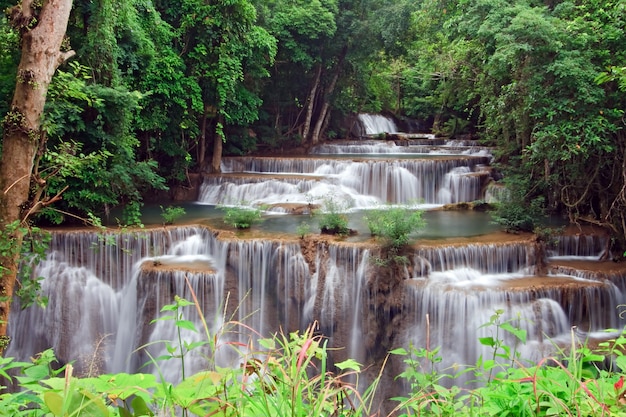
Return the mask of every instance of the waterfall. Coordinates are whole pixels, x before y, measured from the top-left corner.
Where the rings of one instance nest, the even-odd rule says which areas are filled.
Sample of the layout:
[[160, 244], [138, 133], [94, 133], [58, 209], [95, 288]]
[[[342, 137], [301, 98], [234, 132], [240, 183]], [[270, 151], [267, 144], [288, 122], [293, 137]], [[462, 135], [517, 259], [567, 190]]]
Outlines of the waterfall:
[[[202, 184], [199, 201], [205, 204], [242, 204], [253, 206], [274, 205], [286, 203], [304, 204], [321, 204], [330, 194], [344, 206], [354, 209], [373, 208], [387, 202], [395, 204], [413, 204], [417, 203], [434, 205], [474, 201], [482, 198], [482, 184], [486, 181], [487, 171], [476, 171], [489, 161], [487, 157], [444, 157], [424, 159], [379, 160], [313, 159], [292, 158], [286, 159], [241, 157], [237, 158], [225, 158], [222, 168], [228, 172], [255, 173], [249, 176], [245, 174], [217, 178], [209, 176]], [[296, 177], [269, 175], [256, 175], [262, 173], [301, 173]], [[303, 177], [302, 173], [308, 174], [310, 178]]]
[[316, 155], [347, 155], [351, 154], [366, 155], [391, 155], [395, 154], [402, 155], [461, 155], [484, 156], [492, 158], [492, 150], [488, 147], [472, 145], [473, 146], [465, 146], [461, 143], [457, 144], [435, 139], [413, 139], [402, 141], [397, 141], [365, 140], [355, 141], [335, 141], [318, 145], [312, 148], [311, 154]]
[[566, 235], [554, 237], [548, 249], [548, 256], [552, 259], [579, 259], [584, 258], [590, 260], [597, 260], [604, 255], [608, 245], [608, 237], [596, 235], [578, 235]]
[[[573, 325], [581, 337], [609, 328], [622, 328], [626, 323], [616, 308], [626, 303], [626, 274], [610, 268], [593, 269], [607, 247], [607, 238], [579, 233], [556, 237], [544, 248], [528, 236], [500, 235], [483, 238], [484, 227], [467, 236], [452, 231], [441, 240], [419, 241], [404, 251], [400, 260], [381, 259], [381, 249], [364, 235], [337, 239], [313, 234], [302, 238], [261, 230], [233, 235], [199, 225], [101, 233], [96, 231], [54, 231], [46, 260], [35, 271], [44, 278], [41, 288], [50, 301], [47, 309], [13, 307], [8, 330], [12, 340], [6, 355], [25, 360], [52, 346], [61, 362], [75, 361], [76, 373], [145, 371], [160, 373], [173, 382], [182, 378], [182, 361], [151, 364], [151, 359], [169, 354], [165, 341], [175, 344], [179, 330], [187, 341], [202, 344], [183, 359], [186, 373], [206, 369], [208, 356], [221, 366], [237, 366], [238, 357], [229, 346], [247, 346], [253, 338], [301, 330], [317, 321], [332, 350], [331, 362], [351, 357], [366, 365], [379, 365], [390, 348], [411, 346], [424, 347], [440, 347], [441, 369], [475, 362], [490, 351], [477, 341], [493, 334], [493, 326], [485, 326], [499, 310], [500, 318], [528, 331], [528, 345], [519, 347], [510, 334], [501, 335], [506, 343], [517, 348], [527, 359], [536, 360], [566, 340]], [[271, 211], [288, 212], [284, 205], [321, 206], [330, 195], [347, 212], [393, 203], [422, 208], [506, 196], [506, 190], [494, 187], [486, 196], [483, 191], [489, 179], [490, 151], [477, 147], [466, 156], [467, 149], [450, 149], [467, 145], [455, 142], [427, 154], [420, 143], [401, 146], [391, 142], [363, 141], [326, 146], [317, 155], [283, 158], [255, 157], [225, 157], [221, 163], [224, 174], [205, 177], [197, 204], [269, 206]], [[200, 332], [177, 328], [171, 320], [159, 320], [163, 306], [172, 304], [177, 296], [190, 300], [197, 296], [202, 318], [193, 307], [182, 313]], [[437, 228], [454, 229], [465, 212], [438, 216], [429, 212]], [[471, 217], [477, 223], [490, 222], [487, 214]], [[401, 372], [403, 365], [390, 360], [391, 369]], [[382, 154], [366, 157], [355, 154], [373, 152]], [[204, 334], [204, 321], [211, 337]]]
[[373, 135], [381, 133], [397, 133], [397, 128], [395, 122], [391, 119], [387, 117], [377, 114], [359, 114], [358, 117], [359, 120], [363, 126], [367, 135]]
[[[143, 344], [140, 314], [146, 314], [144, 292], [136, 290], [140, 282], [142, 264], [162, 256], [164, 262], [176, 263], [177, 251], [182, 265], [198, 261], [188, 246], [181, 247], [180, 243], [198, 234], [208, 239], [207, 230], [191, 227], [125, 233], [71, 232], [54, 233], [46, 260], [40, 264], [35, 273], [45, 278], [42, 282], [42, 291], [49, 299], [49, 305], [44, 309], [33, 306], [20, 311], [18, 303], [12, 311], [8, 331], [12, 338], [7, 354], [27, 358], [49, 347], [54, 347], [57, 357], [64, 362], [75, 360], [78, 373], [84, 371], [95, 363], [102, 372], [118, 372], [137, 369], [137, 363], [129, 359], [133, 349]], [[148, 322], [157, 316], [153, 314], [143, 322]], [[29, 329], [25, 333], [18, 329]]]
[[[526, 284], [534, 272], [537, 254], [533, 242], [521, 240], [497, 244], [441, 245], [416, 248], [406, 269], [408, 276], [392, 294], [372, 292], [377, 279], [368, 247], [350, 244], [318, 241], [311, 259], [297, 241], [221, 239], [202, 227], [182, 227], [111, 235], [104, 239], [97, 233], [54, 232], [48, 259], [40, 265], [38, 273], [46, 277], [42, 285], [51, 302], [45, 310], [35, 307], [13, 310], [9, 331], [13, 339], [7, 355], [25, 359], [52, 345], [61, 361], [76, 360], [77, 372], [87, 373], [95, 362], [101, 372], [133, 372], [153, 358], [167, 353], [162, 340], [176, 340], [177, 329], [171, 321], [151, 322], [160, 317], [160, 309], [178, 296], [192, 300], [192, 289], [198, 299], [212, 335], [220, 335], [222, 350], [213, 353], [223, 365], [238, 359], [223, 346], [230, 339], [246, 344], [248, 338], [228, 325], [237, 321], [265, 336], [282, 329], [286, 331], [301, 329], [317, 319], [331, 346], [347, 348], [338, 355], [364, 361], [376, 350], [384, 321], [393, 319], [387, 306], [384, 313], [375, 311], [391, 300], [397, 303], [388, 342], [395, 346], [424, 346], [425, 316], [430, 315], [431, 347], [441, 346], [445, 364], [474, 363], [486, 350], [476, 342], [487, 331], [481, 328], [498, 308], [503, 310], [503, 320], [513, 320], [528, 332], [528, 343], [523, 352], [533, 358], [547, 351], [551, 345], [547, 338], [561, 340], [573, 324], [586, 333], [625, 325], [615, 310], [604, 307], [624, 304], [626, 280], [554, 274], [533, 285]], [[212, 355], [209, 344], [186, 357], [188, 373], [206, 366], [206, 357]], [[201, 332], [183, 332], [187, 341], [198, 342], [205, 340], [201, 321], [193, 308], [184, 313]], [[158, 364], [159, 372], [174, 380], [182, 376], [179, 364]], [[464, 349], [458, 350], [458, 340], [464, 340]]]

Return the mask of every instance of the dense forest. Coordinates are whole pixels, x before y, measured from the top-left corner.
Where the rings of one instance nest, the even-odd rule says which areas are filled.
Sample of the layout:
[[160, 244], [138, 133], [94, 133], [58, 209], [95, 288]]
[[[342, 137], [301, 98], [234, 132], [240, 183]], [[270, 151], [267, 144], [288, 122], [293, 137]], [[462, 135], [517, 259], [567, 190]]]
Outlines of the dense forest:
[[[498, 149], [497, 162], [511, 191], [513, 207], [506, 215], [514, 218], [519, 211], [559, 213], [574, 221], [605, 225], [614, 232], [616, 247], [623, 252], [626, 233], [626, 138], [624, 131], [626, 100], [626, 0], [455, 0], [172, 0], [74, 0], [62, 49], [76, 52], [58, 68], [49, 88], [31, 181], [31, 199], [56, 204], [41, 204], [27, 214], [41, 222], [59, 224], [92, 215], [103, 216], [113, 207], [125, 206], [125, 224], [137, 224], [143, 197], [149, 192], [190, 185], [192, 173], [219, 172], [221, 155], [261, 152], [279, 153], [291, 148], [305, 149], [319, 142], [350, 136], [350, 120], [360, 112], [385, 113], [400, 119], [420, 121], [435, 133], [448, 136], [468, 135]], [[16, 25], [14, 0], [1, 0], [8, 17], [0, 22], [0, 110], [4, 137], [12, 127], [11, 99], [17, 82], [28, 83], [27, 74], [18, 73], [21, 39], [30, 27]]]

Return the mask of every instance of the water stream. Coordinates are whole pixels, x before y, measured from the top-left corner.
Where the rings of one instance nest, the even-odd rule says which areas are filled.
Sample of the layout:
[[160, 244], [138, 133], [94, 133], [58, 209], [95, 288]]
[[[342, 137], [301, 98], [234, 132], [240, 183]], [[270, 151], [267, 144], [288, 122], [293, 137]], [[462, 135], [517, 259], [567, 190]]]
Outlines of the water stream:
[[[371, 244], [361, 210], [390, 203], [433, 209], [446, 204], [484, 199], [489, 175], [489, 155], [467, 149], [441, 156], [420, 153], [420, 146], [398, 156], [355, 157], [345, 149], [362, 144], [341, 143], [335, 151], [297, 158], [232, 157], [223, 161], [225, 175], [206, 177], [197, 203], [188, 206], [193, 225], [151, 228], [101, 235], [95, 231], [54, 231], [47, 259], [36, 272], [44, 277], [43, 290], [51, 299], [46, 309], [14, 307], [8, 328], [12, 339], [7, 355], [25, 359], [51, 346], [62, 361], [76, 360], [77, 373], [137, 371], [143, 364], [165, 352], [164, 340], [174, 340], [176, 330], [170, 321], [154, 322], [162, 306], [173, 302], [175, 295], [190, 299], [194, 290], [212, 334], [221, 335], [215, 352], [202, 347], [186, 359], [188, 372], [206, 367], [205, 355], [214, 355], [222, 365], [238, 360], [227, 348], [226, 341], [248, 341], [234, 321], [242, 323], [265, 337], [281, 329], [292, 331], [318, 321], [331, 346], [344, 348], [336, 357], [352, 357], [364, 364], [376, 363], [389, 349], [402, 346], [441, 346], [441, 370], [459, 364], [474, 364], [479, 356], [490, 353], [476, 341], [494, 330], [483, 327], [498, 308], [503, 311], [503, 317], [528, 331], [528, 344], [519, 348], [523, 356], [535, 361], [569, 336], [572, 325], [581, 336], [625, 325], [616, 307], [626, 302], [626, 273], [618, 271], [592, 272], [606, 245], [606, 238], [581, 234], [563, 236], [544, 252], [532, 236], [497, 233], [486, 212], [430, 211], [425, 214], [428, 226], [418, 234], [402, 272], [391, 275], [375, 265], [376, 247]], [[283, 203], [306, 205], [319, 203], [330, 194], [345, 202], [358, 237], [341, 240], [321, 238], [315, 232], [302, 241], [295, 233], [296, 226], [311, 216], [289, 214]], [[223, 233], [226, 228], [214, 206], [220, 204], [270, 205], [265, 222], [248, 233]], [[159, 365], [167, 378], [181, 378], [181, 368], [173, 362]], [[202, 327], [196, 312], [190, 308], [185, 317]], [[203, 333], [186, 332], [185, 337], [198, 342]], [[391, 371], [398, 373], [400, 364], [390, 364]], [[367, 144], [372, 151], [386, 145]]]

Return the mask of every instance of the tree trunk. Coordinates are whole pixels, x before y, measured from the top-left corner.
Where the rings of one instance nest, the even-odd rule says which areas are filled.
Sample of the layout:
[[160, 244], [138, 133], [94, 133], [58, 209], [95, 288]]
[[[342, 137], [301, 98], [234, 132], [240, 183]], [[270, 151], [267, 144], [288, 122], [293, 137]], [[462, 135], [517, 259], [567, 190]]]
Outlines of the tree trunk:
[[201, 171], [203, 171], [205, 167], [205, 161], [207, 144], [206, 135], [207, 124], [208, 112], [208, 108], [205, 104], [204, 111], [201, 122], [201, 128], [199, 145], [198, 150], [198, 165]]
[[307, 110], [305, 122], [303, 129], [302, 138], [303, 143], [307, 143], [312, 120], [315, 103], [315, 98], [317, 94], [317, 90], [319, 87], [321, 79], [322, 65], [318, 63], [315, 79], [308, 98], [307, 101]]
[[214, 143], [212, 160], [211, 167], [211, 173], [221, 173], [221, 163], [223, 144], [223, 140], [219, 137], [215, 137]]
[[[40, 3], [34, 0], [22, 0], [20, 4], [9, 10], [11, 23], [21, 34], [21, 60], [18, 68], [16, 86], [10, 110], [4, 123], [3, 149], [0, 170], [0, 230], [5, 231], [8, 224], [18, 221], [24, 221], [23, 213], [27, 212], [32, 169], [40, 135], [41, 121], [49, 85], [58, 66], [75, 53], [73, 51], [61, 52], [73, 0], [46, 0], [39, 10]], [[13, 291], [16, 284], [19, 255], [19, 249], [11, 251], [17, 255], [0, 256], [0, 263], [3, 267], [0, 278], [0, 291], [2, 298], [0, 305], [0, 336], [5, 336]], [[3, 237], [11, 240], [16, 247], [21, 246], [22, 236], [17, 232], [10, 236]]]
[[330, 98], [336, 86], [346, 54], [348, 50], [347, 46], [344, 46], [339, 57], [338, 63], [335, 67], [334, 75], [331, 82], [324, 92], [324, 102], [319, 116], [316, 123], [311, 139], [311, 144], [314, 145], [318, 143], [320, 139], [322, 130], [328, 119], [327, 115], [330, 107]]
[[[214, 137], [213, 152], [211, 166], [211, 173], [221, 173], [221, 163], [223, 147], [223, 140], [222, 135], [215, 132]], [[218, 115], [218, 119], [217, 126], [223, 126], [223, 117]]]

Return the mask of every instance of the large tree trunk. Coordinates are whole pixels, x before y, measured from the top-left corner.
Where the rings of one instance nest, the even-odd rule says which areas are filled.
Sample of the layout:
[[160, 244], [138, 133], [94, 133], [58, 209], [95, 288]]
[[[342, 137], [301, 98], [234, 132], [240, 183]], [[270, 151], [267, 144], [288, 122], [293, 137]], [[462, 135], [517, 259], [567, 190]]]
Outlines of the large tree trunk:
[[211, 166], [211, 173], [221, 173], [221, 162], [223, 146], [223, 142], [222, 138], [216, 136], [214, 140], [213, 152]]
[[[10, 111], [5, 119], [2, 155], [0, 170], [0, 229], [5, 232], [7, 224], [24, 221], [24, 213], [28, 212], [30, 182], [34, 159], [39, 141], [42, 115], [50, 82], [58, 66], [72, 55], [74, 51], [62, 52], [61, 47], [63, 43], [73, 0], [46, 0], [39, 10], [41, 3], [34, 0], [22, 0], [20, 4], [9, 10], [12, 25], [20, 31], [21, 39], [21, 60], [18, 68], [16, 86]], [[3, 299], [0, 303], [0, 336], [5, 336], [13, 291], [16, 284], [19, 253], [22, 237], [18, 231], [10, 236], [3, 236], [12, 242], [14, 249], [11, 255], [0, 257], [2, 267], [0, 279], [0, 289]]]

